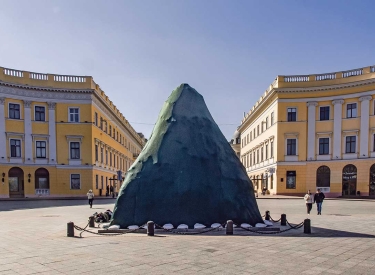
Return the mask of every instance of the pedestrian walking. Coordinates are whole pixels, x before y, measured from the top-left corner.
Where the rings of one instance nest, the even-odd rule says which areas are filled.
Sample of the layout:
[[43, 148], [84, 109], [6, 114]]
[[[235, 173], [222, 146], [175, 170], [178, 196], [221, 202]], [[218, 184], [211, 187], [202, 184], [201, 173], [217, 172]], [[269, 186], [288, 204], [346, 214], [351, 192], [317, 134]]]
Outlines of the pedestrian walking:
[[322, 193], [320, 189], [317, 189], [317, 191], [314, 196], [314, 203], [318, 204], [317, 205], [317, 213], [318, 211], [317, 215], [321, 215], [322, 207], [323, 200], [325, 199], [325, 195]]
[[110, 186], [106, 185], [106, 196], [109, 196], [109, 187]]
[[88, 199], [90, 207], [91, 209], [92, 207], [94, 197], [94, 195], [91, 189], [90, 189], [87, 194]]
[[314, 201], [314, 197], [312, 193], [308, 189], [306, 196], [305, 194], [304, 198], [306, 205], [307, 210], [307, 214], [310, 215], [310, 212], [312, 208], [312, 205]]

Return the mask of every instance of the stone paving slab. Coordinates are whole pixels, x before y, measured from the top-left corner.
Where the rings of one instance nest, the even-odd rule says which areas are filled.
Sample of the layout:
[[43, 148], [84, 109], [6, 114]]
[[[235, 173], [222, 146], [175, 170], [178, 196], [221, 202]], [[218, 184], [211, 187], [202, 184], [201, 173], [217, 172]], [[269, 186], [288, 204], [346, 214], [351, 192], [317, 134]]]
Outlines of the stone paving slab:
[[281, 214], [285, 213], [289, 222], [297, 224], [307, 218], [311, 219], [312, 235], [304, 234], [303, 229], [293, 230], [280, 234], [262, 235], [236, 229], [233, 236], [227, 236], [224, 231], [215, 231], [200, 235], [183, 235], [166, 233], [151, 237], [141, 234], [127, 234], [119, 236], [100, 236], [83, 233], [83, 238], [66, 238], [66, 223], [71, 221], [84, 228], [91, 214], [113, 208], [114, 200], [110, 199], [97, 200], [92, 209], [83, 200], [33, 201], [0, 201], [0, 217], [1, 221], [0, 232], [2, 239], [0, 246], [0, 274], [143, 274], [147, 273], [156, 274], [284, 274], [375, 274], [375, 226], [374, 201], [325, 200], [322, 215], [318, 216], [314, 207], [311, 216], [306, 215], [303, 199], [288, 200], [270, 199], [257, 201], [262, 214], [268, 209], [274, 219], [279, 219]]

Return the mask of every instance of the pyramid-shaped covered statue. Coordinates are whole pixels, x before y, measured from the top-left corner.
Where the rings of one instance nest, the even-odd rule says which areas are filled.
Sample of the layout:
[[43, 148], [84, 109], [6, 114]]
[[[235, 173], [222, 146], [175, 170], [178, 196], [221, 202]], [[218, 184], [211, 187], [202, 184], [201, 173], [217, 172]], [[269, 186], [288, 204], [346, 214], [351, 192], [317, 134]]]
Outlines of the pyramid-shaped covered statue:
[[164, 104], [150, 138], [136, 161], [129, 170], [119, 193], [116, 203], [111, 224], [125, 228], [130, 225], [142, 225], [151, 220], [160, 225], [171, 223], [175, 226], [186, 223], [191, 229], [196, 222], [209, 226], [214, 223], [223, 223], [230, 219], [237, 223], [245, 223], [254, 224], [263, 222], [256, 202], [252, 184], [247, 176], [243, 166], [213, 119], [201, 95], [187, 84], [182, 84], [172, 93]]

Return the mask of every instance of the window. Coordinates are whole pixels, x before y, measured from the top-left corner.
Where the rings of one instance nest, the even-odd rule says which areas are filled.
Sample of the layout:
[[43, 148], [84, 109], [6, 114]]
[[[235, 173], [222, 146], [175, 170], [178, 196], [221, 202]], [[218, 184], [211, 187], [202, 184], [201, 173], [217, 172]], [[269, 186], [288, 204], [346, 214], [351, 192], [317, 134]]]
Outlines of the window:
[[357, 104], [355, 103], [351, 103], [353, 104], [347, 104], [347, 118], [353, 118], [357, 117]]
[[122, 134], [120, 134], [120, 141], [119, 141], [121, 145], [122, 143]]
[[100, 129], [104, 130], [103, 129], [103, 119], [104, 118], [100, 117]]
[[101, 162], [104, 163], [104, 155], [103, 154], [104, 150], [101, 146]]
[[252, 135], [252, 130], [250, 133], [250, 140], [251, 142], [253, 138]]
[[321, 121], [328, 120], [329, 120], [330, 114], [330, 107], [328, 106], [324, 106], [326, 107], [320, 107], [320, 119]]
[[247, 143], [249, 143], [249, 134], [247, 134]]
[[99, 189], [103, 189], [104, 179], [103, 175], [102, 177], [101, 175], [101, 188]]
[[105, 155], [106, 161], [105, 159], [106, 166], [108, 163], [108, 150], [105, 151]]
[[326, 187], [330, 187], [330, 168], [326, 166], [320, 166], [317, 170], [316, 182], [316, 186], [317, 188]]
[[257, 149], [257, 162], [255, 163], [259, 163], [259, 149]]
[[288, 108], [287, 111], [288, 112], [288, 116], [287, 121], [296, 121], [296, 108]]
[[268, 157], [268, 144], [266, 144], [265, 147], [265, 158], [267, 161]]
[[274, 157], [273, 150], [274, 146], [272, 145], [274, 145], [273, 140], [270, 144], [270, 157], [273, 158]]
[[271, 127], [274, 123], [274, 112], [272, 112], [271, 115]]
[[268, 127], [268, 117], [266, 117], [265, 124], [265, 128], [267, 131]]
[[69, 122], [79, 122], [79, 108], [69, 108]]
[[111, 137], [115, 138], [115, 132], [116, 132], [114, 128], [113, 131], [113, 136]]
[[347, 136], [346, 139], [346, 153], [355, 153], [356, 151], [356, 136]]
[[256, 131], [255, 127], [253, 131], [254, 139], [256, 138]]
[[95, 126], [98, 126], [98, 113], [95, 112], [94, 115], [94, 122]]
[[257, 127], [257, 135], [258, 137], [260, 133], [259, 129], [260, 131], [259, 127], [260, 128], [258, 124]]
[[41, 106], [35, 106], [35, 121], [45, 121], [45, 107]]
[[328, 155], [329, 153], [329, 138], [319, 138], [319, 155]]
[[264, 158], [263, 160], [264, 156], [264, 149], [262, 146], [261, 151], [261, 162], [263, 162]]
[[21, 140], [15, 139], [10, 139], [11, 153], [11, 157], [21, 157]]
[[249, 162], [250, 160], [249, 165], [252, 166], [252, 153], [250, 153], [249, 156]]
[[104, 124], [104, 132], [107, 133], [107, 121], [105, 121]]
[[95, 161], [98, 161], [98, 145], [95, 145]]
[[287, 171], [286, 174], [286, 189], [296, 189], [296, 171]]
[[80, 174], [71, 174], [71, 189], [77, 190], [81, 189], [80, 178]]
[[46, 141], [36, 141], [36, 158], [46, 158]]
[[113, 167], [116, 167], [116, 156], [117, 155], [113, 154]]
[[10, 103], [9, 106], [9, 118], [14, 119], [20, 119], [20, 105], [18, 104], [14, 104]]
[[261, 133], [265, 132], [264, 131], [264, 123], [262, 121], [261, 126]]
[[112, 152], [110, 152], [110, 166], [112, 166]]
[[296, 139], [287, 139], [287, 155], [296, 155]]
[[99, 181], [99, 177], [100, 176], [96, 175], [95, 180], [95, 188], [98, 189]]
[[257, 164], [256, 163], [256, 155], [254, 151], [253, 156], [253, 165]]
[[113, 126], [109, 125], [109, 130], [108, 134], [111, 135], [112, 131], [112, 127]]
[[80, 159], [80, 143], [78, 142], [70, 142], [70, 159]]

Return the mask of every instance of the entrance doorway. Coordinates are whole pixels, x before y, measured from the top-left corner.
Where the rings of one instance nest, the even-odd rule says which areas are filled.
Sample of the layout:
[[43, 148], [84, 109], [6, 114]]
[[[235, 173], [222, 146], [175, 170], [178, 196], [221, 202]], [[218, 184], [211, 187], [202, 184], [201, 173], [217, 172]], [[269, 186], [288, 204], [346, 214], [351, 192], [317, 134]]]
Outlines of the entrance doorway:
[[374, 164], [370, 167], [370, 171], [369, 188], [369, 196], [371, 196], [375, 197], [375, 164]]
[[14, 167], [9, 170], [8, 174], [9, 186], [9, 196], [12, 198], [20, 198], [24, 197], [24, 173], [22, 169], [18, 167]]
[[349, 164], [350, 165], [346, 165], [343, 169], [342, 178], [342, 196], [354, 196], [356, 195], [357, 177], [357, 169], [355, 165]]

